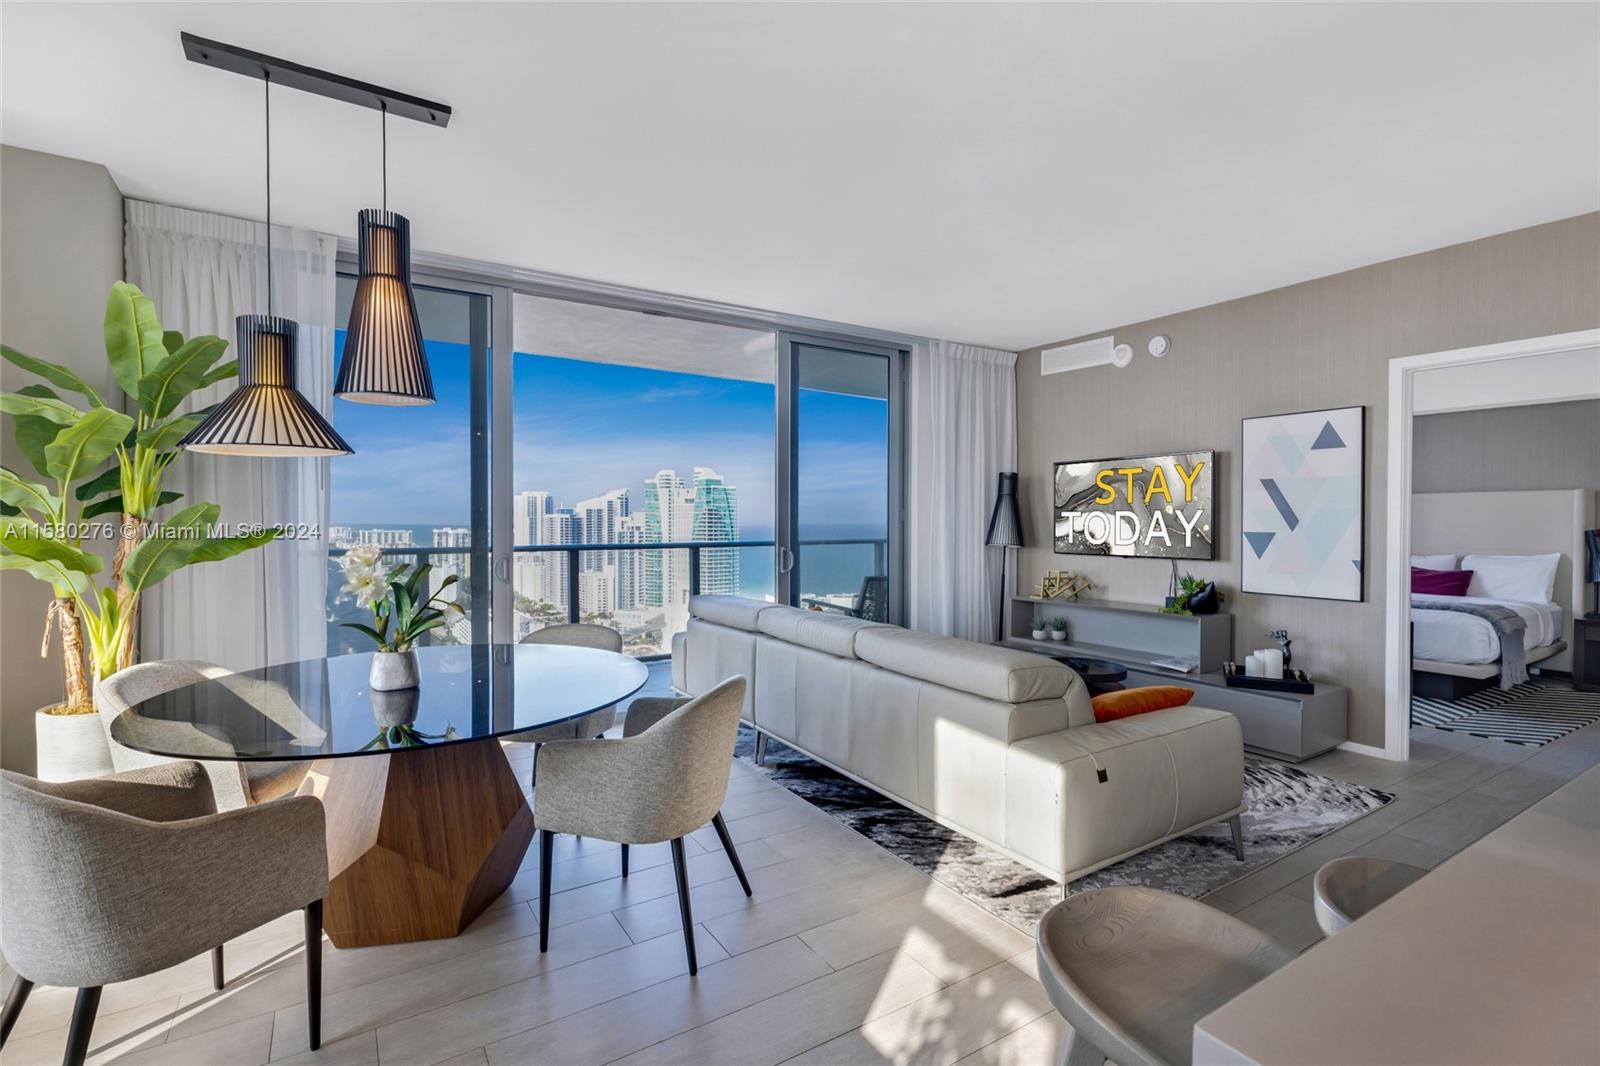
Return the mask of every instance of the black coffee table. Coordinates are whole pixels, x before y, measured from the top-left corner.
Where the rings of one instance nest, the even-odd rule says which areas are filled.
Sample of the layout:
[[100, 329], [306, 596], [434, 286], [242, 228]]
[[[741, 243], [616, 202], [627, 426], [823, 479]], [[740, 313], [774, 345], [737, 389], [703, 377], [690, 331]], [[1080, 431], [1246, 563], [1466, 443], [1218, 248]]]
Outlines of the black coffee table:
[[1115, 690], [1127, 678], [1127, 669], [1115, 661], [1068, 656], [1054, 656], [1080, 676], [1093, 694]]

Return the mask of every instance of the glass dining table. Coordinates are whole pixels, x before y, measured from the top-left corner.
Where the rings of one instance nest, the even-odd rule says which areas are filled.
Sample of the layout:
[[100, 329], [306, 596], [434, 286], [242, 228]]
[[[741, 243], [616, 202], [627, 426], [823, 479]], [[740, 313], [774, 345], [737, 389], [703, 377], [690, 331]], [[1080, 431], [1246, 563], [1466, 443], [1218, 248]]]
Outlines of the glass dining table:
[[419, 686], [381, 693], [368, 687], [371, 652], [295, 662], [208, 678], [151, 697], [129, 708], [112, 722], [111, 737], [128, 748], [172, 758], [254, 763], [308, 762], [309, 768], [298, 794], [319, 797], [326, 811], [330, 890], [324, 906], [325, 930], [338, 948], [456, 936], [512, 882], [534, 833], [533, 814], [499, 741], [570, 722], [634, 695], [649, 677], [645, 664], [625, 655], [590, 648], [523, 644], [427, 647], [418, 650]]

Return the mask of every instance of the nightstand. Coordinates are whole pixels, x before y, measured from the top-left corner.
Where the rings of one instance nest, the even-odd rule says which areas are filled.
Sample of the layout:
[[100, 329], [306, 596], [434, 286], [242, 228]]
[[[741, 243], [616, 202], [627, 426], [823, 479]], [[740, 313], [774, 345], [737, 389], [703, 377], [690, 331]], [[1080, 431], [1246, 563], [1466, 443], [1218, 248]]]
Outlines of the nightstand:
[[1572, 660], [1573, 687], [1582, 691], [1600, 692], [1600, 619], [1589, 617], [1579, 617], [1574, 620], [1574, 646]]

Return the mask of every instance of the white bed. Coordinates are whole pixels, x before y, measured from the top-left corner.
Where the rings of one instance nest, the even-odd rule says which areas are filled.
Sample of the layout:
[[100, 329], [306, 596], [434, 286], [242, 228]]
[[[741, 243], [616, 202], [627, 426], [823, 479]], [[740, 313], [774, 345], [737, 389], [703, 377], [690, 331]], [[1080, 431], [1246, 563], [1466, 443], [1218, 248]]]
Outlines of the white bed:
[[1530, 653], [1561, 641], [1564, 630], [1563, 610], [1557, 603], [1538, 604], [1478, 597], [1445, 597], [1413, 594], [1411, 598], [1412, 654], [1415, 659], [1464, 664], [1486, 664], [1499, 662], [1500, 640], [1492, 625], [1486, 619], [1460, 612], [1428, 608], [1430, 603], [1486, 604], [1503, 606], [1516, 611], [1526, 622], [1525, 647]]
[[[1570, 644], [1574, 604], [1581, 615], [1585, 592], [1582, 570], [1572, 562], [1584, 557], [1583, 530], [1594, 527], [1600, 495], [1592, 490], [1512, 490], [1479, 492], [1425, 493], [1413, 495], [1412, 564], [1430, 569], [1471, 569], [1467, 556], [1516, 557], [1556, 557], [1556, 571], [1547, 591], [1549, 603], [1524, 601], [1547, 598], [1536, 595], [1483, 598], [1475, 578], [1471, 597], [1451, 598], [1456, 602], [1498, 603], [1516, 610], [1528, 622], [1525, 640], [1527, 665], [1559, 671], [1571, 669]], [[1409, 606], [1412, 638], [1413, 693], [1452, 700], [1499, 677], [1499, 639], [1488, 622], [1473, 615], [1427, 608], [1428, 596], [1413, 593]]]

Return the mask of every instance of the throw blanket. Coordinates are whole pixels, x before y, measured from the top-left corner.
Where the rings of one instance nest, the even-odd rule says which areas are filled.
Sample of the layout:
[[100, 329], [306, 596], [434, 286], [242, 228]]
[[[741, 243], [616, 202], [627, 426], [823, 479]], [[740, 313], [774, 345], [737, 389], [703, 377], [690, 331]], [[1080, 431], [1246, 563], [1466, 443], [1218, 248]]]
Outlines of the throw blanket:
[[1413, 596], [1413, 608], [1451, 611], [1473, 615], [1488, 621], [1493, 627], [1500, 641], [1500, 689], [1507, 690], [1530, 679], [1526, 665], [1525, 635], [1527, 627], [1526, 620], [1510, 608], [1495, 604], [1461, 602], [1449, 597], [1425, 597]]

